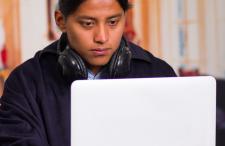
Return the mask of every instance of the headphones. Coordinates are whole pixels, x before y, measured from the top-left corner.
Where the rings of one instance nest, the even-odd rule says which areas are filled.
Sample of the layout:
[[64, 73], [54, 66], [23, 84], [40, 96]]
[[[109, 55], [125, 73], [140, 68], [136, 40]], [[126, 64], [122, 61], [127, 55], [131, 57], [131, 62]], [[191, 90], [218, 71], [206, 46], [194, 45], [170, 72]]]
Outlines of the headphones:
[[[75, 80], [82, 79], [87, 79], [88, 77], [88, 72], [84, 62], [80, 55], [73, 49], [69, 47], [66, 33], [63, 33], [60, 38], [57, 45], [57, 52], [59, 55], [58, 59], [58, 63], [62, 71], [63, 76], [68, 80], [71, 82]], [[130, 72], [130, 67], [131, 57], [132, 55], [130, 50], [128, 47], [127, 41], [122, 37], [119, 48], [116, 50], [108, 64], [109, 78], [120, 78], [124, 76]]]

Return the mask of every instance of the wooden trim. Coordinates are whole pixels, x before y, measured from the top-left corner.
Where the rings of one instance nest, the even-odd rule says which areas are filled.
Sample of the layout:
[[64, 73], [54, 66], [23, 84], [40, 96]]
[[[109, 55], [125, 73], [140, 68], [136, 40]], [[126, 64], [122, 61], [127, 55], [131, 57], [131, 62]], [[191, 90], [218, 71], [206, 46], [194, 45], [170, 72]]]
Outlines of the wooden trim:
[[142, 0], [141, 7], [142, 24], [142, 29], [143, 33], [142, 31], [143, 36], [141, 41], [141, 45], [144, 49], [149, 50], [149, 44], [152, 43], [148, 41], [150, 40], [149, 37], [149, 10], [148, 12], [149, 8], [149, 0]]
[[155, 55], [159, 57], [160, 55], [160, 49], [161, 45], [160, 43], [161, 39], [160, 34], [161, 29], [160, 12], [160, 0], [150, 0], [150, 1], [149, 7], [150, 11], [149, 13], [150, 15], [148, 19], [150, 20], [149, 30], [151, 31], [148, 32], [150, 37], [149, 40], [150, 44], [149, 42], [149, 50]]
[[169, 24], [169, 28], [168, 26], [169, 30], [169, 36], [168, 34], [169, 38], [168, 37], [169, 41], [168, 49], [171, 49], [171, 51], [169, 51], [168, 55], [171, 61], [174, 60], [174, 57], [173, 57], [175, 53], [174, 54], [174, 49], [172, 49], [176, 47], [173, 46], [173, 43], [175, 38], [173, 37], [173, 33], [174, 27], [172, 27], [176, 24], [174, 24], [174, 20], [173, 15], [174, 15], [171, 10], [174, 9], [174, 1], [169, 1], [171, 2], [167, 2], [168, 6], [168, 11], [169, 9], [168, 13], [169, 13], [168, 17], [170, 18], [168, 18]]
[[158, 25], [157, 32], [158, 37], [157, 40], [158, 38], [157, 46], [156, 50], [157, 48], [157, 55], [160, 57], [162, 57], [162, 48], [161, 44], [162, 40], [160, 39], [162, 39], [161, 34], [161, 0], [156, 0], [157, 4], [157, 27]]
[[[219, 59], [218, 57], [220, 56], [219, 53], [220, 53], [219, 46], [219, 35], [218, 35], [220, 32], [219, 24], [218, 15], [219, 17], [218, 11], [219, 7], [218, 9], [218, 1], [215, 1], [214, 4], [214, 21], [213, 21], [215, 25], [215, 30], [214, 28], [215, 32], [214, 30], [215, 33], [214, 34], [215, 38], [214, 36], [215, 40], [215, 45], [214, 47], [216, 48], [213, 48], [215, 52], [215, 57], [214, 55], [215, 59], [215, 67], [216, 71], [214, 71], [218, 73], [220, 68], [220, 64]], [[212, 49], [211, 47], [210, 49]]]
[[199, 55], [200, 59], [199, 60], [200, 68], [200, 72], [207, 72], [206, 67], [207, 59], [207, 55], [206, 40], [205, 35], [206, 37], [205, 29], [206, 31], [205, 24], [205, 19], [204, 15], [205, 17], [204, 11], [205, 13], [205, 0], [198, 0], [197, 7], [198, 5], [198, 18], [199, 22], [198, 26], [199, 34], [199, 50], [200, 54]]
[[[182, 62], [186, 65], [188, 65], [190, 63], [189, 56], [189, 47], [187, 43], [189, 38], [188, 28], [188, 24], [184, 23], [186, 24], [183, 24], [185, 33], [185, 43], [184, 58], [184, 62]], [[184, 9], [184, 21], [185, 21], [189, 20], [188, 15], [188, 9], [189, 11], [188, 5], [188, 1], [190, 0], [185, 0], [184, 3], [184, 7], [183, 5]]]
[[45, 1], [47, 2], [47, 19], [48, 25], [47, 23], [48, 32], [47, 36], [48, 34], [48, 39], [51, 41], [55, 40], [59, 37], [57, 37], [57, 33], [55, 29], [54, 31], [54, 22], [55, 24], [53, 17], [52, 18], [52, 13], [54, 13], [55, 9], [55, 8], [53, 9], [54, 4], [55, 6], [55, 1], [53, 0], [49, 0]]

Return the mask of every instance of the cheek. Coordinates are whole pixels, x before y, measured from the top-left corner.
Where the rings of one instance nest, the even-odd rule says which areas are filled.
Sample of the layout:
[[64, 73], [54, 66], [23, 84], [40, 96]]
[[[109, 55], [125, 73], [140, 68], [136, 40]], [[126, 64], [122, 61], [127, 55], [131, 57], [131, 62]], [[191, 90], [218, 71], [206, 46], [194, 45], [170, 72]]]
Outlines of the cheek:
[[115, 45], [115, 49], [117, 49], [119, 45], [122, 37], [123, 35], [123, 28], [119, 29], [116, 31], [112, 33], [114, 33], [112, 37], [111, 37], [113, 45], [114, 44], [118, 44], [116, 47]]
[[114, 36], [116, 36], [115, 39], [117, 38], [121, 38], [124, 32], [125, 24], [126, 23], [122, 22], [121, 23], [116, 30], [114, 30], [113, 34], [114, 32]]
[[86, 33], [82, 31], [80, 30], [82, 29], [78, 29], [72, 28], [70, 30], [69, 28], [67, 32], [68, 36], [68, 37], [71, 47], [76, 49], [78, 51], [77, 49], [81, 48], [85, 48], [86, 45], [87, 47], [90, 40], [90, 33], [89, 35]]

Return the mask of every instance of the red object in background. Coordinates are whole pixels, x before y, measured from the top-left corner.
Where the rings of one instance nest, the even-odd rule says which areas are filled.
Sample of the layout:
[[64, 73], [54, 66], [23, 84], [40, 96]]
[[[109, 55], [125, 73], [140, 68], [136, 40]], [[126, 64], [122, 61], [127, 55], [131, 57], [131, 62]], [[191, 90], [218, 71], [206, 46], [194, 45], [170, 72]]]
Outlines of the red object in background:
[[134, 41], [134, 39], [136, 36], [136, 34], [134, 30], [132, 29], [126, 29], [124, 33], [124, 36], [130, 41]]
[[3, 66], [5, 69], [7, 62], [7, 52], [6, 47], [4, 44], [3, 48], [0, 53]]
[[189, 69], [179, 68], [179, 75], [182, 76], [199, 76], [200, 74], [198, 69]]

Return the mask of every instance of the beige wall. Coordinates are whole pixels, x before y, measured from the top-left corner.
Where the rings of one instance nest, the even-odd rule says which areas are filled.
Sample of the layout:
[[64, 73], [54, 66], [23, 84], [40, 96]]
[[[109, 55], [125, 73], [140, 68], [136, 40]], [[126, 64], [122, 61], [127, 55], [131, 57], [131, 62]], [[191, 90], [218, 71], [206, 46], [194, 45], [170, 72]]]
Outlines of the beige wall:
[[47, 29], [48, 24], [47, 19], [47, 0], [20, 0], [20, 5], [21, 25], [21, 52], [21, 60], [24, 61], [28, 59], [34, 55], [36, 51], [40, 50], [48, 44], [50, 43], [47, 36], [47, 32], [48, 28]]

